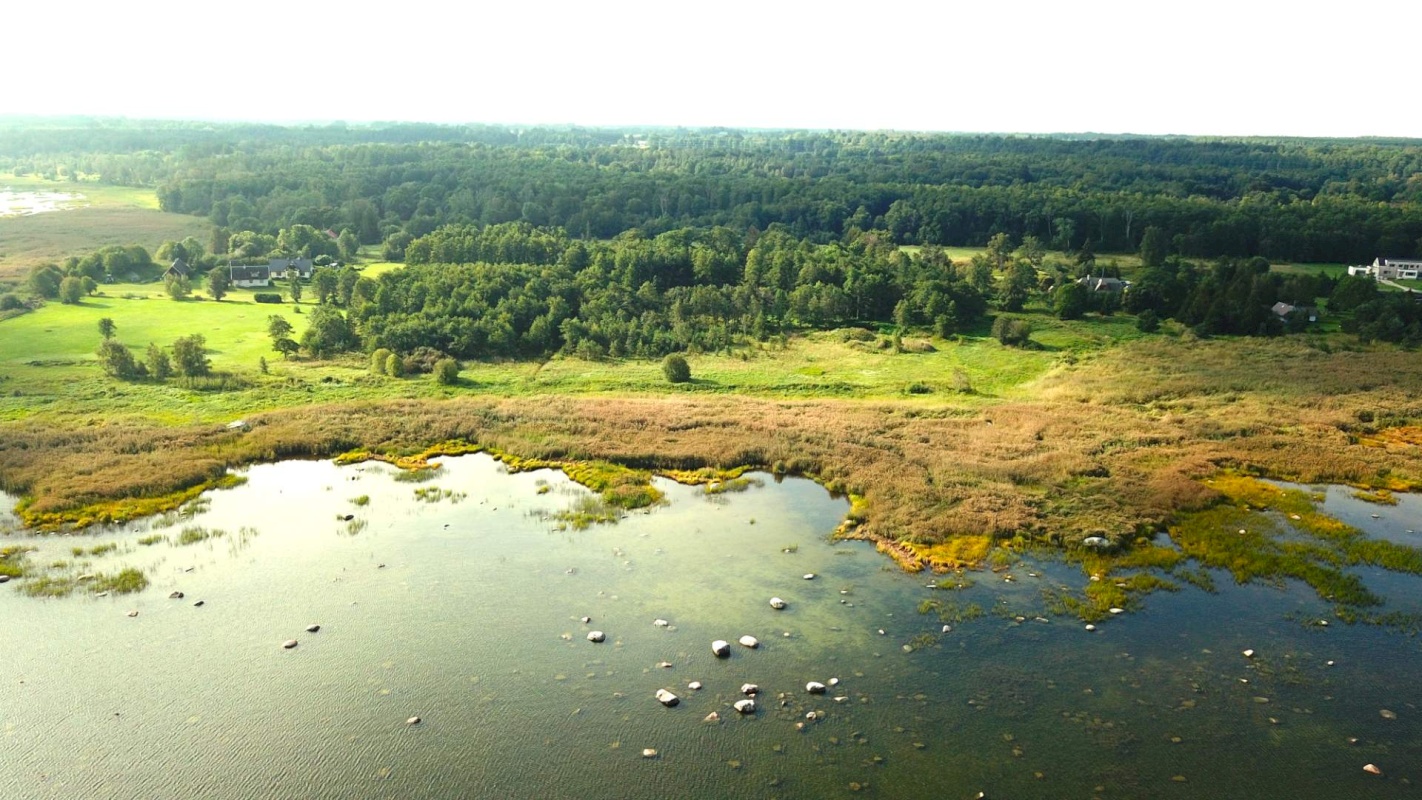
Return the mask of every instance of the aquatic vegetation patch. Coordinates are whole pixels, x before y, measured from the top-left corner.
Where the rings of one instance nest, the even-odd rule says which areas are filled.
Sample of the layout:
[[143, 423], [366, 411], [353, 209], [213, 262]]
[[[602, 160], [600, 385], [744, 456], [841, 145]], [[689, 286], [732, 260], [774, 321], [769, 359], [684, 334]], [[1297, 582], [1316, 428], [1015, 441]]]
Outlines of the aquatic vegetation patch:
[[352, 504], [358, 507], [364, 507], [368, 505], [370, 501], [369, 495], [362, 495], [351, 499]]
[[149, 583], [144, 571], [134, 568], [126, 568], [116, 573], [100, 573], [76, 575], [72, 570], [61, 574], [50, 572], [37, 575], [21, 584], [21, 591], [32, 597], [60, 598], [69, 596], [81, 588], [92, 593], [125, 594], [139, 592], [146, 588]]
[[1397, 505], [1399, 501], [1395, 495], [1390, 491], [1386, 489], [1370, 490], [1360, 490], [1353, 491], [1352, 497], [1358, 500], [1378, 505], [1393, 506]]
[[225, 474], [176, 492], [150, 497], [128, 497], [84, 505], [76, 508], [53, 511], [36, 511], [31, 504], [23, 501], [16, 508], [17, 515], [27, 527], [42, 531], [55, 531], [65, 529], [81, 529], [97, 524], [117, 524], [170, 511], [177, 511], [209, 490], [230, 488], [243, 484], [246, 479], [240, 475]]
[[200, 526], [187, 526], [180, 531], [175, 541], [176, 545], [183, 546], [195, 544], [213, 538], [225, 536], [226, 532], [220, 529], [210, 529]]
[[0, 575], [4, 575], [12, 579], [24, 577], [27, 571], [27, 554], [36, 550], [31, 546], [5, 546], [0, 548]]
[[100, 556], [117, 551], [119, 544], [111, 542], [86, 549], [82, 547], [75, 547], [71, 549], [72, 554], [77, 558], [85, 555], [94, 556]]
[[160, 534], [154, 534], [142, 537], [137, 540], [137, 544], [144, 546], [151, 546], [159, 543], [165, 540], [167, 538]]
[[729, 493], [744, 492], [751, 488], [761, 488], [765, 483], [757, 478], [739, 477], [712, 481], [703, 485], [703, 493], [711, 496]]
[[608, 524], [616, 522], [621, 516], [619, 510], [605, 502], [600, 496], [583, 496], [571, 508], [559, 511], [553, 517], [561, 522], [560, 529], [571, 527], [575, 530], [583, 530], [595, 524]]
[[1358, 530], [1317, 510], [1317, 500], [1311, 493], [1278, 487], [1252, 477], [1235, 474], [1222, 474], [1211, 480], [1211, 486], [1222, 494], [1223, 502], [1211, 508], [1183, 515], [1169, 531], [1184, 553], [1207, 567], [1227, 569], [1240, 584], [1257, 581], [1277, 584], [1287, 578], [1298, 579], [1313, 588], [1319, 597], [1335, 604], [1340, 617], [1358, 619], [1358, 609], [1380, 605], [1384, 600], [1366, 588], [1360, 577], [1345, 570], [1350, 566], [1365, 565], [1422, 576], [1422, 550], [1383, 540], [1370, 539]]
[[467, 498], [467, 493], [436, 487], [421, 487], [414, 490], [414, 495], [417, 500], [428, 503], [434, 503], [447, 500], [453, 503], [457, 503]]
[[940, 573], [980, 565], [987, 559], [992, 549], [993, 540], [991, 536], [964, 534], [929, 544], [920, 544], [909, 542], [902, 543], [915, 557], [935, 572]]

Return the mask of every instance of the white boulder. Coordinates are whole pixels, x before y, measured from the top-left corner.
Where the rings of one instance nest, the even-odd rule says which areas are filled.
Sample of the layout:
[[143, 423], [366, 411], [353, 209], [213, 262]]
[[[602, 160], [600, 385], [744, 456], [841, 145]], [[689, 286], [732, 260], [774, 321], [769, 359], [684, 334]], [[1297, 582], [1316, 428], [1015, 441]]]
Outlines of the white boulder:
[[758, 640], [754, 637], [749, 635], [741, 636], [738, 641], [742, 646], [753, 649], [757, 648], [759, 644]]
[[825, 684], [817, 681], [811, 681], [806, 684], [806, 692], [813, 694], [822, 694], [826, 692], [827, 688]]
[[734, 703], [734, 707], [736, 711], [742, 714], [753, 714], [756, 709], [756, 704], [754, 700], [747, 698]]
[[785, 609], [787, 605], [784, 600], [778, 597], [772, 597], [769, 602], [770, 606], [774, 609], [779, 610]]
[[601, 631], [592, 631], [587, 634], [587, 640], [591, 642], [598, 643], [605, 641], [605, 633]]
[[730, 655], [729, 643], [724, 640], [714, 640], [711, 646], [713, 653], [718, 657], [724, 658]]
[[759, 689], [758, 685], [751, 683], [745, 683], [740, 688], [741, 693], [751, 697], [759, 693]]
[[680, 702], [679, 698], [674, 694], [668, 690], [664, 689], [658, 689], [655, 695], [656, 699], [662, 704], [667, 707], [674, 707]]

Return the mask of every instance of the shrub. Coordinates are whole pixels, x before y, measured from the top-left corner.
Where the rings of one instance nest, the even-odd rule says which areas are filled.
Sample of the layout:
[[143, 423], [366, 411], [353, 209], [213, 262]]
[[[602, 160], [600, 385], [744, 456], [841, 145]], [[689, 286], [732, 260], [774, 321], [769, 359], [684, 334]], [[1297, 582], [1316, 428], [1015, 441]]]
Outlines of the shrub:
[[1150, 309], [1146, 309], [1139, 314], [1137, 318], [1136, 326], [1139, 331], [1146, 333], [1153, 333], [1159, 330], [1161, 324], [1160, 319], [1156, 312]]
[[279, 304], [283, 302], [280, 293], [253, 293], [253, 302], [260, 303]]
[[390, 350], [386, 348], [379, 348], [372, 353], [370, 367], [371, 374], [382, 375], [386, 374], [386, 365], [392, 354]]
[[670, 354], [663, 360], [662, 369], [667, 380], [672, 383], [683, 383], [691, 380], [691, 370], [685, 358], [679, 354]]
[[11, 293], [0, 295], [0, 311], [20, 310], [26, 306], [23, 301], [18, 295]]
[[385, 374], [394, 377], [401, 377], [404, 373], [404, 366], [399, 356], [393, 353], [386, 359]]
[[992, 326], [992, 335], [1001, 343], [1006, 346], [1022, 346], [1029, 342], [1032, 329], [1030, 323], [1025, 320], [1015, 319], [999, 315]]
[[439, 383], [445, 385], [453, 385], [458, 382], [460, 367], [459, 362], [451, 358], [447, 358], [439, 361], [435, 366], [434, 372]]

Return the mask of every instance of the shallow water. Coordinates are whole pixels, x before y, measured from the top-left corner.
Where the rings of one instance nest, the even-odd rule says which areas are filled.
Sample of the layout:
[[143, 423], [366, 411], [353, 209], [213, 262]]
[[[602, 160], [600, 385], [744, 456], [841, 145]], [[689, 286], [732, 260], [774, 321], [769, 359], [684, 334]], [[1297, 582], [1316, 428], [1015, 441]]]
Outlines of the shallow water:
[[[1236, 586], [1222, 574], [1212, 595], [1193, 589], [1148, 597], [1143, 611], [1111, 619], [1090, 634], [1075, 620], [1040, 615], [1042, 587], [1082, 586], [1080, 571], [1059, 563], [1022, 563], [1003, 573], [974, 573], [963, 591], [929, 590], [933, 576], [903, 574], [866, 544], [826, 539], [848, 507], [809, 481], [770, 479], [745, 492], [709, 498], [698, 488], [660, 482], [669, 503], [611, 526], [561, 532], [550, 515], [587, 493], [555, 472], [508, 474], [489, 457], [451, 458], [435, 481], [398, 483], [391, 467], [298, 462], [252, 467], [245, 486], [209, 495], [209, 508], [168, 528], [145, 523], [88, 536], [37, 538], [39, 563], [72, 558], [69, 549], [119, 542], [117, 554], [84, 558], [94, 571], [142, 565], [153, 585], [135, 596], [38, 600], [0, 586], [0, 797], [373, 797], [618, 798], [997, 797], [1413, 797], [1422, 750], [1422, 699], [1411, 680], [1421, 663], [1418, 639], [1376, 627], [1304, 624], [1329, 612], [1307, 587]], [[942, 620], [917, 608], [927, 599], [988, 612], [941, 634]], [[745, 719], [730, 708], [743, 681], [761, 685], [761, 709]], [[184, 524], [227, 532], [193, 544], [175, 545]], [[842, 680], [827, 696], [806, 695], [806, 681]], [[652, 699], [659, 687], [677, 692], [683, 702], [668, 710]], [[714, 659], [708, 644], [718, 638], [733, 642], [730, 659]], [[435, 503], [415, 499], [416, 488], [456, 492]], [[745, 633], [761, 639], [755, 651], [733, 643]], [[1387, 576], [1415, 597], [1418, 580]], [[584, 639], [593, 628], [608, 634], [602, 645]], [[1384, 768], [1383, 778], [1361, 772], [1370, 761]], [[772, 595], [790, 603], [782, 612], [768, 607]]]
[[0, 217], [23, 216], [65, 210], [75, 207], [78, 203], [84, 200], [84, 195], [80, 194], [52, 192], [17, 191], [6, 188], [0, 188]]

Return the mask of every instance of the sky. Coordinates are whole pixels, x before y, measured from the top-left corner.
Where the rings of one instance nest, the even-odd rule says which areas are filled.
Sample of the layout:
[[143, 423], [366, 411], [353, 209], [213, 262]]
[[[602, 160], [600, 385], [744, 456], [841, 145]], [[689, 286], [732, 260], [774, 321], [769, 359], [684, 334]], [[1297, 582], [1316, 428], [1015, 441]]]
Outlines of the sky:
[[1301, 136], [1422, 136], [1422, 48], [1416, 41], [1422, 10], [1417, 0], [1351, 0], [1329, 3], [1198, 0], [1189, 3], [1007, 0], [796, 0], [505, 2], [258, 0], [229, 4], [141, 0], [69, 3], [10, 0], [0, 12], [2, 75], [0, 114], [82, 115], [261, 121], [403, 121], [650, 126]]

